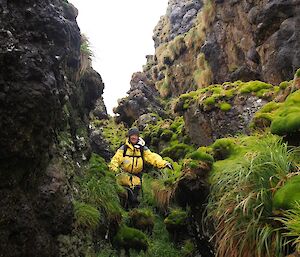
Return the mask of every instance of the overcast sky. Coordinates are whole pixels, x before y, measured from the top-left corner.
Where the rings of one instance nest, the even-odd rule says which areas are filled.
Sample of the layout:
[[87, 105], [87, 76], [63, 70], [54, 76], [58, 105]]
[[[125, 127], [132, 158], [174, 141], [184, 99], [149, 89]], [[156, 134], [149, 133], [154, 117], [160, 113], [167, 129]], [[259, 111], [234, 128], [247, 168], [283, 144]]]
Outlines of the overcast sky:
[[130, 82], [131, 76], [134, 72], [142, 70], [142, 66], [146, 63], [146, 54], [154, 54], [154, 43], [152, 39], [153, 30], [158, 22], [160, 17], [166, 13], [167, 5], [168, 0], [105, 0], [84, 0], [68, 0], [76, 6], [79, 11], [77, 21], [81, 30], [89, 39], [95, 56], [93, 60], [93, 68], [100, 73], [105, 84], [104, 95], [104, 99], [108, 112], [112, 115], [112, 108], [117, 106], [117, 99], [125, 96], [130, 87]]

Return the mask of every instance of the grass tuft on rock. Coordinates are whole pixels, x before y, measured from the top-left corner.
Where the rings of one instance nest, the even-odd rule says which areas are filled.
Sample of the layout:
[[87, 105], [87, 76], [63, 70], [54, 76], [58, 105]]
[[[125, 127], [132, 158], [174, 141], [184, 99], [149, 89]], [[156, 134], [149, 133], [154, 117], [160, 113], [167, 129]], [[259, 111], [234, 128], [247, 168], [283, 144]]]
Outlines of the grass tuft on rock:
[[99, 224], [100, 218], [100, 212], [94, 207], [88, 204], [76, 201], [73, 202], [74, 207], [75, 225], [77, 227], [81, 227], [86, 228], [91, 230], [95, 230]]

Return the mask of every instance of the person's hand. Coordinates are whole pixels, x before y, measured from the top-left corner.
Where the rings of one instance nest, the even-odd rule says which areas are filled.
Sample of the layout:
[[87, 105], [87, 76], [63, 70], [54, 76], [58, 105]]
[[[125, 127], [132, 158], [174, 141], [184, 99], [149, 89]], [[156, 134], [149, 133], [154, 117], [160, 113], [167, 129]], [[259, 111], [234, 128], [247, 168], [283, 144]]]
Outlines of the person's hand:
[[167, 163], [165, 166], [165, 167], [170, 169], [173, 170], [174, 170], [174, 169], [171, 163]]

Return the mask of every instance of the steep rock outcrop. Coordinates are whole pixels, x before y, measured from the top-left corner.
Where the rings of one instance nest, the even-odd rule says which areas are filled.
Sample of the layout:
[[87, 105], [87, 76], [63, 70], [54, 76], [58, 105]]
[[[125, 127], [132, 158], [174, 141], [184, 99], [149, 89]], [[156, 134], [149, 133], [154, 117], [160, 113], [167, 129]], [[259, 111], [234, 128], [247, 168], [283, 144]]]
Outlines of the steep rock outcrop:
[[[246, 81], [258, 79], [269, 83], [278, 84], [282, 81], [292, 79], [295, 71], [300, 65], [300, 60], [298, 52], [300, 32], [297, 26], [300, 18], [300, 2], [296, 0], [284, 1], [280, 0], [272, 1], [217, 1], [194, 1], [187, 0], [179, 2], [170, 1], [167, 13], [162, 17], [155, 30], [153, 38], [156, 48], [155, 58], [159, 61], [152, 67], [154, 78], [158, 80], [168, 77], [169, 96], [176, 96], [196, 88], [207, 86], [211, 83], [222, 83], [226, 81], [242, 80]], [[197, 11], [192, 17], [186, 25], [183, 17], [189, 16], [190, 10]], [[165, 76], [155, 77], [157, 72], [162, 72]]]
[[131, 87], [128, 93], [128, 97], [123, 98], [118, 101], [118, 107], [114, 108], [114, 113], [118, 114], [117, 121], [122, 121], [129, 125], [129, 126], [137, 119], [143, 114], [150, 113], [157, 113], [161, 116], [165, 116], [165, 112], [163, 108], [163, 105], [160, 100], [159, 94], [155, 88], [153, 82], [147, 78], [146, 73], [138, 72], [133, 75], [130, 83]]
[[[75, 170], [86, 157], [90, 150], [87, 138], [88, 134], [88, 119], [89, 113], [98, 103], [100, 110], [101, 96], [104, 86], [100, 76], [91, 70], [78, 82], [78, 74], [80, 66], [80, 32], [76, 22], [77, 10], [70, 4], [65, 1], [56, 0], [48, 1], [28, 1], [1, 1], [0, 6], [0, 18], [2, 22], [0, 30], [0, 116], [1, 120], [0, 129], [0, 196], [0, 218], [1, 222], [0, 235], [0, 256], [23, 256], [59, 256], [59, 252], [57, 239], [59, 235], [70, 233], [72, 229], [73, 213], [70, 179]], [[108, 116], [103, 105], [101, 111], [93, 110], [94, 115], [103, 117]]]
[[161, 18], [154, 30], [153, 39], [156, 47], [163, 43], [166, 43], [173, 39], [178, 35], [184, 34], [188, 31], [194, 26], [198, 12], [203, 5], [203, 1], [199, 0], [194, 1], [194, 0], [181, 1], [179, 0], [171, 0], [168, 4], [166, 15], [161, 17]]

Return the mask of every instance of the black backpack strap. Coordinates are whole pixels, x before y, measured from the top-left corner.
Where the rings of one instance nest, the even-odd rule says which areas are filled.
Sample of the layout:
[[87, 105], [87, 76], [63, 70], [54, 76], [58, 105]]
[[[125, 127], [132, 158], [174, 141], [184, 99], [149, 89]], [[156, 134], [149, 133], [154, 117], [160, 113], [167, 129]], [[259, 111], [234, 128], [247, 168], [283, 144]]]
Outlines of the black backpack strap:
[[127, 156], [126, 155], [127, 149], [128, 149], [128, 145], [125, 144], [122, 146], [123, 150], [123, 157]]

